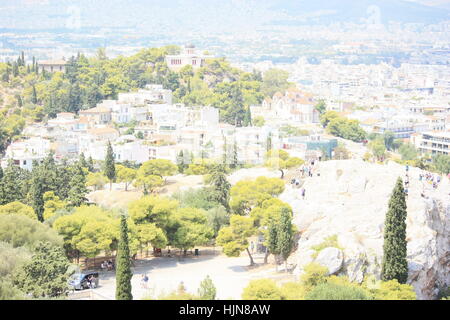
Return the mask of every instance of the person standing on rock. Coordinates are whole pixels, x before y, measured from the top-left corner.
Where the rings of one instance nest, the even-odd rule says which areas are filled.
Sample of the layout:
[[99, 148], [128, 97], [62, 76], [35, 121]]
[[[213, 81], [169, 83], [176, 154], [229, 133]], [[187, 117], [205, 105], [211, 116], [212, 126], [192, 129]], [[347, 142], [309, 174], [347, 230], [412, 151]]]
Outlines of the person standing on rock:
[[301, 190], [301, 194], [304, 201], [305, 199], [306, 192], [305, 188], [302, 188]]

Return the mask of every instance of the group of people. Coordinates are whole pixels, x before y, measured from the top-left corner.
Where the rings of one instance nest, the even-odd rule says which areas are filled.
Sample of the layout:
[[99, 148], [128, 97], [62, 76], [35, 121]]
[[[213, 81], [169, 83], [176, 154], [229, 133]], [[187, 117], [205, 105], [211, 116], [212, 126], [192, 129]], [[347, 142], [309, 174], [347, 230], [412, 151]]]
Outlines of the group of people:
[[[303, 165], [300, 169], [299, 169], [302, 176], [302, 178], [309, 177], [313, 177], [313, 176], [315, 172], [315, 161], [313, 160], [308, 164]], [[320, 177], [320, 172], [316, 172], [318, 177], [319, 175]]]
[[419, 181], [427, 182], [428, 184], [432, 185], [433, 189], [436, 189], [441, 181], [441, 176], [439, 175], [435, 175], [428, 172], [425, 174], [420, 174], [419, 177]]
[[[436, 174], [436, 175], [429, 172], [425, 172], [427, 173], [420, 173], [419, 176], [419, 181], [422, 182], [423, 188], [421, 193], [421, 197], [423, 198], [427, 198], [426, 194], [425, 193], [425, 183], [427, 183], [432, 186], [433, 189], [437, 189], [441, 181], [441, 176]], [[404, 184], [404, 191], [406, 196], [408, 196], [409, 187], [410, 183], [409, 178], [409, 167], [407, 164], [405, 168], [406, 172]]]
[[[309, 177], [313, 177], [315, 175], [320, 176], [320, 173], [316, 167], [315, 168], [316, 161], [313, 160], [309, 162], [310, 163], [304, 165], [299, 168], [299, 171], [301, 175], [301, 178]], [[299, 178], [293, 178], [290, 183], [298, 188], [301, 186], [301, 182]], [[300, 194], [303, 200], [305, 200], [306, 196], [306, 189], [302, 186], [300, 189]]]
[[108, 261], [104, 261], [101, 265], [101, 269], [104, 270], [110, 271], [114, 269], [114, 264], [112, 260], [106, 260]]

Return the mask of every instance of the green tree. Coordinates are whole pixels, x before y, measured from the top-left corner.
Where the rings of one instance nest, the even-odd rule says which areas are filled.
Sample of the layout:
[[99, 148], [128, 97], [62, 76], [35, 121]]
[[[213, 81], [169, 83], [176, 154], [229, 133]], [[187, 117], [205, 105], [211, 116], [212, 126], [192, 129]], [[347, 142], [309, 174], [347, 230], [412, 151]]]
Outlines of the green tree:
[[118, 182], [122, 182], [125, 183], [125, 191], [128, 191], [128, 187], [133, 181], [136, 177], [137, 171], [134, 169], [125, 167], [125, 166], [120, 165], [116, 165], [117, 179]]
[[229, 204], [231, 184], [227, 180], [225, 169], [224, 165], [214, 165], [210, 172], [210, 175], [208, 180], [210, 187], [209, 192], [210, 190], [210, 199], [220, 204], [230, 213], [230, 208]]
[[37, 94], [35, 85], [33, 85], [32, 90], [33, 88], [31, 101], [33, 104], [37, 104], [38, 102]]
[[385, 131], [383, 135], [384, 144], [387, 150], [391, 151], [394, 149], [394, 145], [395, 135], [394, 133], [390, 131]]
[[286, 151], [282, 150], [270, 150], [266, 155], [267, 162], [266, 160], [265, 166], [274, 169], [280, 170], [281, 174], [281, 179], [283, 179], [285, 174], [284, 170], [293, 168], [301, 166], [305, 161], [297, 157], [290, 157]]
[[384, 144], [383, 140], [379, 139], [375, 139], [369, 143], [369, 147], [372, 151], [374, 156], [380, 161], [381, 161], [384, 159], [386, 152], [386, 148]]
[[261, 116], [258, 116], [253, 119], [253, 125], [257, 127], [263, 127], [265, 123], [265, 119]]
[[[280, 254], [278, 243], [278, 225], [275, 223], [271, 223], [268, 228], [268, 236], [266, 241], [267, 243], [267, 247], [268, 253], [267, 251], [266, 257], [270, 253], [274, 255], [276, 259], [278, 257], [276, 256]], [[267, 259], [265, 259], [265, 263], [267, 263]]]
[[56, 246], [61, 246], [63, 243], [63, 239], [59, 236], [57, 232], [46, 225], [41, 223], [35, 219], [32, 219], [25, 216], [9, 214], [10, 215], [0, 215], [0, 241], [9, 243], [14, 247], [24, 247], [31, 248], [39, 241], [49, 242]]
[[243, 289], [242, 298], [244, 300], [281, 300], [282, 298], [281, 290], [279, 289], [274, 281], [270, 279], [260, 279], [258, 280], [254, 280], [250, 281], [247, 287]]
[[86, 178], [85, 173], [82, 167], [77, 163], [72, 170], [72, 176], [70, 182], [70, 189], [68, 195], [67, 201], [71, 207], [78, 207], [87, 202], [86, 194], [88, 193], [86, 186]]
[[113, 150], [110, 141], [108, 141], [106, 156], [104, 166], [104, 172], [105, 176], [109, 179], [110, 183], [110, 190], [112, 190], [112, 182], [115, 180], [116, 176], [115, 163]]
[[155, 160], [150, 160], [142, 164], [138, 171], [138, 176], [157, 176], [164, 180], [164, 176], [168, 176], [177, 173], [177, 166], [168, 160], [160, 159], [153, 159]]
[[116, 286], [116, 300], [132, 300], [133, 298], [131, 291], [132, 289], [131, 281], [132, 275], [130, 259], [130, 252], [128, 240], [128, 230], [126, 217], [122, 214], [121, 218], [119, 243], [117, 253]]
[[271, 69], [264, 73], [263, 78], [263, 82], [261, 90], [265, 96], [271, 97], [278, 91], [283, 91], [287, 89], [291, 85], [287, 80], [290, 74], [286, 71], [278, 69]]
[[72, 214], [60, 216], [53, 221], [53, 227], [64, 239], [64, 247], [68, 255], [75, 258], [79, 258], [81, 254], [88, 257], [94, 257], [101, 252], [111, 253], [116, 247], [119, 234], [119, 230], [118, 221], [112, 217], [110, 212], [95, 206], [82, 206], [75, 209]]
[[94, 163], [91, 155], [88, 159], [87, 163], [88, 165], [88, 169], [90, 172], [94, 172]]
[[198, 296], [203, 300], [215, 300], [216, 298], [216, 293], [217, 291], [215, 286], [208, 274], [205, 279], [200, 283], [200, 286], [198, 290]]
[[382, 265], [382, 279], [386, 281], [397, 279], [400, 284], [406, 283], [408, 273], [407, 254], [406, 225], [407, 209], [402, 179], [398, 178], [390, 199], [385, 221], [384, 232], [383, 258]]
[[320, 100], [315, 106], [315, 109], [320, 113], [318, 114], [322, 114], [326, 112], [326, 104], [324, 100]]
[[439, 154], [435, 156], [434, 156], [432, 160], [432, 166], [434, 170], [442, 174], [446, 175], [450, 173], [450, 155], [447, 155]]
[[415, 147], [411, 144], [407, 143], [403, 143], [398, 150], [402, 158], [402, 160], [415, 160], [417, 157], [417, 151]]
[[185, 255], [187, 250], [199, 245], [204, 245], [213, 237], [213, 231], [207, 224], [207, 216], [204, 210], [192, 208], [180, 208], [170, 218], [170, 224], [168, 232], [168, 237], [171, 244], [177, 248], [184, 251]]
[[48, 242], [38, 242], [30, 262], [26, 264], [18, 271], [14, 277], [14, 284], [25, 293], [32, 294], [34, 298], [44, 297], [42, 298], [55, 297], [66, 295], [68, 291], [67, 281], [69, 276], [68, 270], [70, 263], [66, 257], [62, 248], [55, 246]]
[[83, 168], [87, 168], [88, 170], [89, 166], [86, 160], [84, 153], [82, 152], [79, 157], [79, 160], [78, 161], [80, 165]]
[[4, 171], [4, 175], [2, 181], [2, 196], [3, 196], [0, 200], [0, 204], [5, 204], [16, 201], [20, 201], [25, 199], [25, 187], [24, 185], [27, 179], [25, 172], [20, 168], [13, 164], [12, 160], [9, 160], [6, 168]]
[[37, 221], [37, 217], [32, 207], [26, 205], [18, 201], [14, 201], [9, 203], [5, 205], [0, 206], [0, 215], [14, 214], [19, 215], [25, 216], [31, 219], [36, 219]]
[[44, 201], [44, 211], [43, 216], [45, 221], [55, 216], [57, 212], [58, 211], [63, 209], [67, 207], [67, 203], [64, 201], [60, 200], [60, 198], [52, 191], [50, 191], [45, 193], [43, 197]]
[[86, 186], [89, 187], [94, 187], [94, 190], [101, 190], [108, 181], [107, 177], [101, 172], [97, 172], [93, 173], [94, 172], [89, 172], [86, 179]]
[[183, 150], [180, 150], [180, 151], [177, 156], [176, 161], [177, 166], [180, 173], [184, 173], [184, 171], [188, 166], [185, 160], [185, 158]]
[[282, 208], [280, 219], [277, 227], [277, 250], [285, 262], [285, 270], [287, 273], [287, 260], [292, 250], [294, 243], [294, 232], [292, 222], [292, 216], [290, 211], [286, 208]]
[[216, 240], [217, 244], [223, 247], [223, 251], [227, 256], [232, 257], [239, 257], [242, 251], [246, 250], [250, 260], [250, 265], [254, 265], [254, 261], [252, 256], [248, 248], [248, 238], [255, 234], [254, 222], [251, 217], [245, 217], [237, 215], [232, 215], [230, 218], [230, 226], [222, 228], [219, 232], [218, 236]]

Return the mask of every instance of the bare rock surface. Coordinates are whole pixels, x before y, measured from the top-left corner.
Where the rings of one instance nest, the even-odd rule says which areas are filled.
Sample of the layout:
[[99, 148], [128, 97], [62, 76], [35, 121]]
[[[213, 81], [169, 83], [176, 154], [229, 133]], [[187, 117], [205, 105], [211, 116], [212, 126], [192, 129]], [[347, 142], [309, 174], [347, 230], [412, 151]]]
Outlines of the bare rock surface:
[[[312, 247], [319, 245], [327, 238], [337, 236], [337, 245], [342, 251], [342, 265], [337, 272], [359, 282], [363, 281], [365, 275], [372, 274], [379, 277], [381, 270], [384, 220], [388, 207], [389, 198], [398, 177], [405, 178], [406, 171], [404, 166], [391, 162], [385, 165], [372, 164], [361, 160], [343, 160], [341, 161], [328, 161], [319, 163], [320, 176], [306, 179], [304, 186], [306, 190], [306, 200], [301, 199], [299, 190], [288, 185], [280, 199], [289, 203], [294, 209], [294, 220], [301, 233], [296, 256], [296, 273], [301, 274], [304, 266], [312, 261], [323, 260], [325, 253], [313, 251]], [[410, 187], [407, 202], [408, 212], [407, 223], [408, 259], [409, 273], [408, 282], [414, 286], [419, 299], [434, 299], [439, 289], [450, 285], [450, 186], [448, 177], [444, 177], [436, 190], [429, 183], [419, 180], [419, 174], [425, 172], [417, 168], [409, 168]], [[328, 262], [320, 261], [334, 266], [336, 257], [327, 254]], [[420, 196], [424, 190], [426, 198]]]

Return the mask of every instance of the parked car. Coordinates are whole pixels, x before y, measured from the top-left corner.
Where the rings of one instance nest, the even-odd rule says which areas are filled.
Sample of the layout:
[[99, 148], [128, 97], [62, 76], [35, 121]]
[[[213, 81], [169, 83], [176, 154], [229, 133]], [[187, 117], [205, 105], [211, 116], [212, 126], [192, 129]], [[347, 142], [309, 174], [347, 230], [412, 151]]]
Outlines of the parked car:
[[91, 288], [89, 285], [89, 281], [88, 281], [91, 277], [91, 284], [92, 288], [97, 288], [99, 284], [99, 273], [97, 272], [84, 272], [82, 273], [76, 273], [72, 275], [69, 279], [68, 283], [71, 288], [75, 290], [81, 290]]

